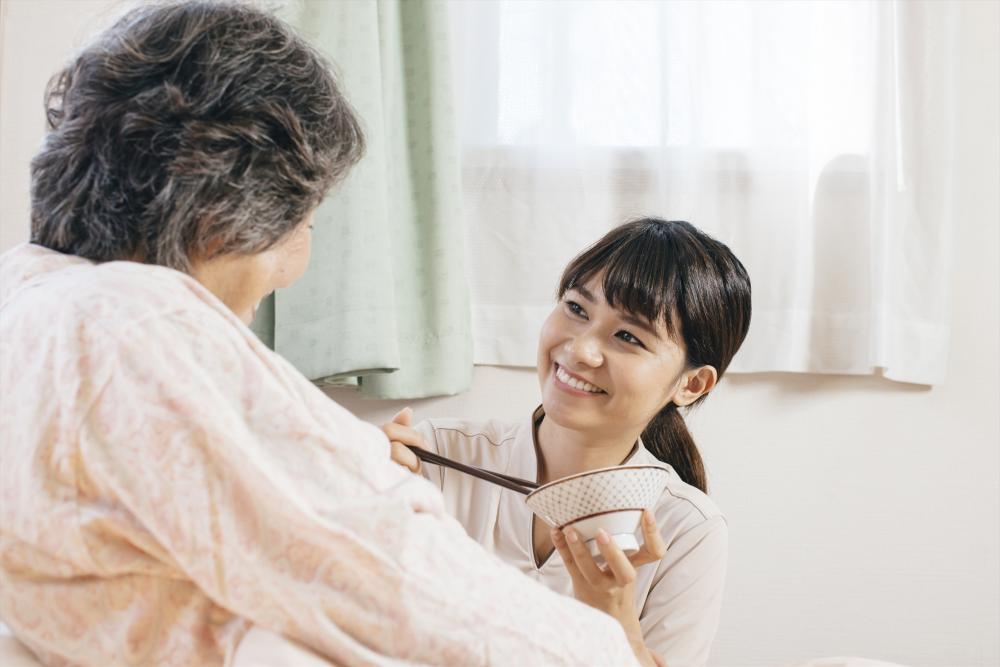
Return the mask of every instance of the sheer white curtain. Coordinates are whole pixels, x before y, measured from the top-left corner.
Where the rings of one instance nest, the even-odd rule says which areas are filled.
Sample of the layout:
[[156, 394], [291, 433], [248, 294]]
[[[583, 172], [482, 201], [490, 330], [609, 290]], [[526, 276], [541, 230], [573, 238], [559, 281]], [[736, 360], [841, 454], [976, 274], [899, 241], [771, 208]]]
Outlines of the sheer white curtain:
[[452, 3], [463, 152], [464, 207], [468, 228], [476, 364], [534, 365], [537, 331], [552, 305], [559, 270], [571, 256], [620, 221], [642, 215], [688, 220], [727, 243], [746, 264], [754, 285], [754, 316], [748, 339], [730, 370], [882, 374], [894, 380], [931, 384], [942, 378], [946, 362], [950, 231], [948, 208], [951, 118], [949, 88], [953, 48], [952, 3], [834, 2], [540, 2], [512, 1]]

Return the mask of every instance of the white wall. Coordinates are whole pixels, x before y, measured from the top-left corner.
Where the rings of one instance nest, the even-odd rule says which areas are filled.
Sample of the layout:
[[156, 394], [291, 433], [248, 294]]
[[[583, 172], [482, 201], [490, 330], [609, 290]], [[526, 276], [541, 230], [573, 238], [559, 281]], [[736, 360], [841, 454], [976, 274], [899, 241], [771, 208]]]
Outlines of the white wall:
[[[810, 657], [854, 654], [918, 667], [1000, 666], [1000, 267], [1000, 4], [969, 1], [962, 6], [964, 66], [960, 79], [959, 190], [955, 206], [960, 232], [953, 287], [953, 340], [948, 379], [930, 389], [895, 384], [877, 378], [764, 374], [731, 376], [690, 421], [706, 459], [714, 495], [729, 517], [732, 542], [727, 600], [712, 663], [719, 666], [779, 665]], [[42, 136], [41, 93], [45, 80], [79, 41], [113, 15], [114, 0], [5, 0], [0, 90], [0, 251], [28, 237], [27, 163]], [[413, 402], [419, 415], [519, 418], [537, 402], [533, 371], [478, 367], [473, 390], [460, 396]], [[368, 420], [383, 422], [402, 404], [361, 399], [350, 389], [337, 389], [330, 395]]]
[[47, 81], [90, 36], [112, 21], [128, 5], [116, 0], [0, 0], [0, 15], [3, 21], [3, 32], [0, 41], [0, 252], [28, 238], [30, 204], [28, 163], [39, 146], [45, 131], [45, 119], [43, 111], [43, 92]]

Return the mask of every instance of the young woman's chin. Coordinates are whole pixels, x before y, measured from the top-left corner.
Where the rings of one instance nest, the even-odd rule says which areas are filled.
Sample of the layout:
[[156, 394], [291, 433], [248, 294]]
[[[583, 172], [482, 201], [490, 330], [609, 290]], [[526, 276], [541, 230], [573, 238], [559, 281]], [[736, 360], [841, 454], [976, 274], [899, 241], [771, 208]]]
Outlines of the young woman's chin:
[[566, 393], [556, 386], [554, 378], [550, 378], [543, 389], [542, 394], [542, 405], [545, 412], [546, 419], [550, 419], [564, 428], [576, 430], [589, 430], [601, 424], [606, 417], [602, 413], [601, 406], [597, 404], [597, 397], [578, 396]]
[[564, 429], [578, 431], [587, 430], [588, 423], [592, 423], [593, 419], [587, 419], [585, 415], [581, 415], [578, 411], [571, 409], [557, 402], [543, 400], [542, 403], [545, 413], [545, 419], [550, 420]]

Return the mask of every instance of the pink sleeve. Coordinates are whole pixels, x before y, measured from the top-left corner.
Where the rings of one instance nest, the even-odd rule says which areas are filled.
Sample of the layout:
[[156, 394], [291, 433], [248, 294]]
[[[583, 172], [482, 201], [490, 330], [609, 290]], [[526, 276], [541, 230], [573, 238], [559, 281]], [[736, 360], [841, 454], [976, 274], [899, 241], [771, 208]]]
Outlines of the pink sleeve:
[[431, 484], [390, 462], [385, 436], [337, 406], [276, 356], [239, 331], [219, 330], [177, 315], [141, 323], [107, 341], [114, 358], [93, 407], [81, 425], [81, 454], [92, 490], [118, 504], [162, 547], [161, 559], [174, 565], [219, 606], [301, 642], [339, 664], [402, 664], [383, 655], [409, 663], [465, 665], [585, 664], [630, 665], [636, 662], [622, 631], [611, 618], [542, 587], [483, 551], [441, 508], [440, 494]]

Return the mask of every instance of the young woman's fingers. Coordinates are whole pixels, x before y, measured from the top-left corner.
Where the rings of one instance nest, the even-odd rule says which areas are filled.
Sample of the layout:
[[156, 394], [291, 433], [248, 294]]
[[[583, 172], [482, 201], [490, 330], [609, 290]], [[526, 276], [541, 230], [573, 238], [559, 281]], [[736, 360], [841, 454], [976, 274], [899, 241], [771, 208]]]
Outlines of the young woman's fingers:
[[666, 554], [666, 545], [656, 523], [655, 516], [651, 510], [645, 509], [641, 521], [644, 542], [640, 550], [629, 558], [634, 567], [658, 561]]
[[560, 556], [573, 583], [574, 590], [583, 590], [590, 587], [590, 584], [581, 572], [570, 550], [564, 534], [559, 529], [552, 529], [551, 535], [554, 548]]
[[592, 586], [599, 586], [607, 579], [612, 577], [611, 574], [603, 572], [597, 565], [584, 542], [574, 528], [570, 527], [563, 530], [572, 558], [585, 580]]
[[410, 426], [412, 421], [413, 411], [411, 407], [407, 406], [402, 409], [393, 416], [392, 423], [400, 424], [406, 426]]
[[391, 459], [398, 464], [403, 466], [415, 473], [420, 472], [421, 463], [418, 457], [405, 445], [397, 441], [390, 441], [390, 448]]
[[635, 581], [636, 571], [629, 559], [618, 545], [610, 539], [606, 532], [602, 528], [597, 535], [597, 541], [599, 549], [607, 564], [609, 571], [618, 585], [623, 587]]
[[554, 548], [559, 554], [563, 561], [569, 575], [574, 584], [574, 587], [578, 587], [582, 584], [586, 584], [586, 581], [576, 564], [572, 554], [570, 551], [564, 535], [562, 531], [558, 529], [552, 529], [550, 533]]
[[416, 446], [425, 449], [429, 449], [422, 435], [416, 430], [411, 427], [395, 423], [387, 423], [382, 426], [382, 430], [391, 441], [395, 441], [405, 445]]

